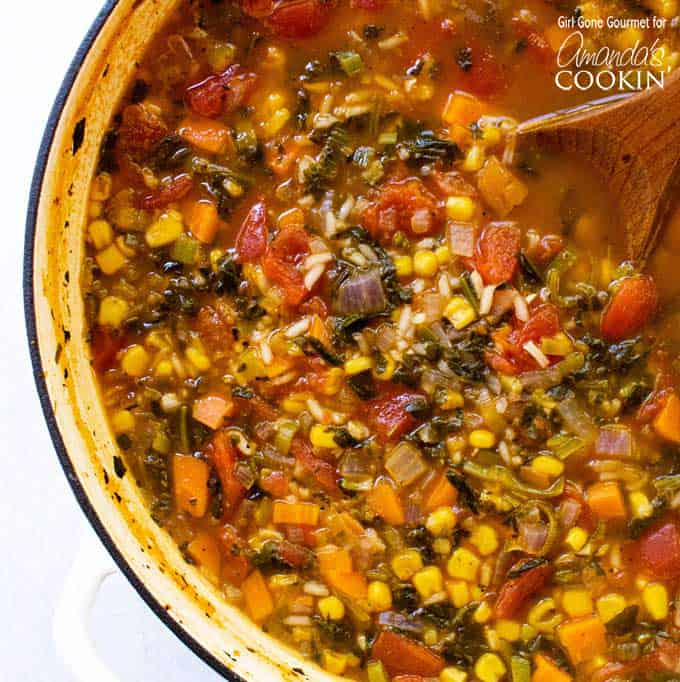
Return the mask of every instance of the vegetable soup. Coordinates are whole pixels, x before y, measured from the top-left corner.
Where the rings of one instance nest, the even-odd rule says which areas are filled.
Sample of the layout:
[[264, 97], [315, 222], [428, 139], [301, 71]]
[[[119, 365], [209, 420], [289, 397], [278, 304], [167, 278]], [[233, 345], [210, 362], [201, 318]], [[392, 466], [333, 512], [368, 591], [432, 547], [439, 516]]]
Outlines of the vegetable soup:
[[588, 46], [621, 48], [654, 44], [663, 71], [678, 63], [677, 0], [638, 3], [450, 0], [184, 0], [148, 50], [105, 137], [91, 189], [83, 281], [93, 367], [120, 452], [115, 473], [133, 478], [146, 495], [154, 519], [174, 537], [186, 558], [261, 627], [331, 673], [367, 682], [545, 682], [679, 679], [680, 669], [680, 435], [678, 279], [671, 273], [680, 253], [679, 219], [644, 273], [627, 261], [613, 198], [578, 160], [516, 144], [518, 121], [603, 95], [555, 87], [556, 55], [570, 30], [558, 28], [558, 17], [668, 17], [668, 29], [584, 30]]

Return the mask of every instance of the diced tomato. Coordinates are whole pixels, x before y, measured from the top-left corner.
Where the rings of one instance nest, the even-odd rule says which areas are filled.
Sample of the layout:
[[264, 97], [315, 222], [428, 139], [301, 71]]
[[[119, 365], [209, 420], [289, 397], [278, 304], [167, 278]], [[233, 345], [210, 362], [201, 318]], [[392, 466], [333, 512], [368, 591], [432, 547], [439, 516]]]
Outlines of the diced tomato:
[[[511, 331], [499, 330], [492, 335], [496, 346], [496, 350], [487, 352], [486, 357], [487, 364], [494, 370], [504, 374], [513, 375], [536, 369], [538, 365], [535, 359], [524, 348], [524, 344], [530, 341], [538, 344], [542, 338], [556, 335], [560, 330], [559, 310], [552, 304], [543, 304], [536, 308], [527, 322]], [[553, 358], [547, 357], [552, 362]]]
[[264, 201], [260, 201], [253, 205], [243, 223], [236, 237], [235, 246], [236, 251], [239, 262], [246, 263], [250, 263], [258, 261], [264, 254], [266, 250], [268, 237], [267, 210], [266, 205]]
[[559, 312], [556, 306], [548, 303], [539, 306], [532, 314], [530, 318], [523, 326], [519, 332], [517, 344], [522, 346], [529, 341], [538, 342], [545, 337], [551, 337], [557, 334], [560, 330], [560, 325]]
[[639, 540], [636, 554], [639, 560], [641, 569], [648, 571], [656, 578], [662, 580], [674, 580], [680, 577], [680, 532], [677, 521], [668, 521], [649, 530]]
[[280, 559], [288, 565], [294, 568], [301, 568], [307, 566], [313, 562], [314, 556], [312, 552], [306, 548], [288, 541], [282, 541], [278, 548], [278, 552]]
[[300, 314], [314, 314], [318, 316], [323, 320], [327, 318], [329, 314], [328, 306], [322, 298], [318, 296], [316, 296], [300, 305]]
[[668, 399], [673, 392], [669, 387], [661, 390], [656, 390], [650, 394], [638, 410], [636, 417], [637, 422], [641, 424], [647, 424], [652, 423], [665, 404]]
[[383, 185], [377, 193], [375, 199], [364, 211], [361, 218], [363, 226], [376, 238], [388, 238], [398, 231], [420, 235], [430, 233], [441, 225], [443, 218], [442, 208], [435, 196], [427, 190], [419, 179], [407, 179], [399, 181], [390, 181]]
[[219, 536], [223, 550], [222, 577], [230, 583], [236, 586], [240, 586], [247, 576], [250, 570], [250, 565], [248, 560], [245, 555], [246, 547], [235, 528], [229, 525], [225, 525], [220, 531]]
[[652, 277], [648, 274], [624, 279], [616, 290], [602, 314], [601, 323], [601, 334], [608, 342], [615, 342], [635, 335], [640, 332], [656, 311], [658, 304], [658, 293], [656, 285]]
[[298, 306], [310, 293], [304, 285], [304, 279], [300, 269], [302, 261], [309, 251], [309, 236], [303, 228], [294, 226], [282, 229], [269, 246], [263, 260], [263, 268], [266, 276], [274, 283], [281, 287], [287, 305]]
[[289, 477], [284, 473], [280, 471], [273, 471], [270, 473], [261, 477], [259, 482], [260, 488], [274, 497], [278, 498], [282, 498], [288, 495], [289, 487]]
[[399, 675], [393, 678], [392, 682], [424, 682], [425, 678], [420, 675], [412, 675], [409, 674], [405, 675]]
[[167, 207], [171, 203], [178, 201], [187, 195], [193, 187], [193, 181], [190, 175], [182, 174], [173, 178], [167, 183], [150, 193], [140, 199], [139, 206], [144, 209], [159, 209]]
[[422, 394], [415, 392], [395, 392], [391, 390], [389, 395], [368, 402], [365, 406], [365, 413], [368, 421], [382, 440], [387, 441], [397, 440], [404, 434], [416, 426], [417, 420], [412, 414], [407, 411], [407, 407], [415, 401], [423, 398]]
[[244, 499], [246, 491], [235, 475], [235, 467], [238, 459], [236, 449], [225, 432], [221, 431], [216, 433], [207, 448], [206, 453], [208, 460], [215, 468], [221, 484], [222, 489], [223, 517], [230, 518]]
[[210, 118], [217, 118], [223, 114], [235, 111], [245, 104], [255, 88], [257, 78], [256, 74], [249, 72], [244, 72], [239, 64], [233, 64], [221, 74], [214, 74], [197, 83], [190, 86], [186, 92], [186, 100], [188, 105], [196, 114]]
[[118, 130], [118, 138], [117, 147], [118, 151], [128, 154], [135, 160], [140, 160], [152, 152], [158, 144], [168, 133], [168, 129], [162, 118], [142, 104], [135, 104], [126, 106], [122, 113], [122, 120]]
[[578, 511], [571, 523], [569, 525], [577, 524], [590, 532], [596, 529], [597, 519], [587, 503], [583, 494], [577, 486], [568, 481], [565, 485], [564, 492], [562, 496], [562, 500], [577, 505]]
[[512, 280], [518, 268], [519, 260], [521, 234], [518, 226], [512, 223], [503, 222], [499, 223], [490, 223], [483, 231], [476, 246], [475, 259], [476, 267], [486, 284], [496, 285]]
[[463, 70], [461, 81], [461, 87], [466, 91], [482, 97], [493, 96], [506, 88], [506, 78], [501, 65], [496, 57], [488, 48], [480, 46], [474, 42], [466, 46], [470, 56], [470, 65]]
[[521, 573], [518, 577], [509, 579], [502, 587], [496, 603], [495, 610], [497, 618], [513, 618], [527, 602], [527, 600], [546, 586], [553, 574], [553, 567], [548, 564], [542, 564]]
[[106, 328], [98, 327], [93, 332], [90, 345], [92, 356], [92, 363], [95, 370], [99, 372], [107, 371], [114, 366], [118, 352], [127, 344], [127, 340], [123, 334], [116, 334]]
[[672, 673], [676, 675], [680, 672], [680, 643], [664, 640], [659, 642], [655, 650], [629, 663], [612, 662], [598, 669], [593, 675], [593, 682], [617, 682], [621, 680], [638, 679], [656, 679], [656, 673]]
[[292, 442], [291, 447], [291, 452], [304, 469], [314, 477], [321, 487], [334, 497], [338, 497], [342, 494], [338, 484], [339, 476], [335, 467], [330, 463], [314, 455], [311, 445], [303, 439], [299, 437], [295, 437]]
[[270, 16], [272, 14], [274, 7], [274, 0], [240, 0], [240, 4], [244, 12], [250, 16], [257, 18], [262, 18]]
[[382, 631], [378, 636], [372, 647], [371, 654], [373, 658], [382, 662], [390, 676], [407, 675], [418, 675], [426, 677], [437, 677], [445, 665], [444, 660], [426, 647], [406, 637], [390, 631]]
[[230, 346], [233, 340], [232, 327], [220, 312], [211, 306], [205, 305], [199, 309], [196, 319], [196, 328], [202, 341], [207, 345], [209, 349], [216, 351], [225, 350]]
[[269, 23], [278, 36], [287, 39], [305, 39], [316, 35], [326, 26], [330, 18], [331, 10], [334, 4], [333, 0], [288, 0], [277, 4], [269, 19]]

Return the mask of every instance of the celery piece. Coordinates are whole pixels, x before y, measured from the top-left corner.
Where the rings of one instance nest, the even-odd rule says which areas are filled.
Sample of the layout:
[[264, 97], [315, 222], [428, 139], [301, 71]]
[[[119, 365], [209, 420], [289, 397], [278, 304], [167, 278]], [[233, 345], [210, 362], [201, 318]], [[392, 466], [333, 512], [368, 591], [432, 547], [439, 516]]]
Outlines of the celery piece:
[[199, 242], [186, 234], [182, 234], [173, 244], [171, 250], [170, 255], [172, 259], [180, 262], [186, 265], [193, 265], [196, 263], [200, 247]]

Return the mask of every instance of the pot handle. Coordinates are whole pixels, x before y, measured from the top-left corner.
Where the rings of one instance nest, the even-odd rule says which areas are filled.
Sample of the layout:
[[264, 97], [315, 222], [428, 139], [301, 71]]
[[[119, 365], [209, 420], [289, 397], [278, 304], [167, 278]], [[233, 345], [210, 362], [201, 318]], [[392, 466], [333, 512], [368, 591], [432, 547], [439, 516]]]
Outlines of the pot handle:
[[77, 682], [120, 682], [98, 655], [89, 633], [89, 623], [91, 610], [103, 581], [118, 570], [111, 558], [91, 532], [81, 538], [76, 556], [66, 579], [55, 609], [53, 621], [53, 635], [58, 655], [70, 670]]

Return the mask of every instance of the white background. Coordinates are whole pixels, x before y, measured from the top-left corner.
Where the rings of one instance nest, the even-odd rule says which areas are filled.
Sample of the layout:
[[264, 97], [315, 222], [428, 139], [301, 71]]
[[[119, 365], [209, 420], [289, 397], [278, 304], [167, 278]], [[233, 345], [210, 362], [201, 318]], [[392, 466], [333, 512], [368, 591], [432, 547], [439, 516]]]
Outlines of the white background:
[[[54, 605], [81, 539], [90, 531], [61, 470], [40, 411], [27, 352], [21, 289], [25, 214], [29, 187], [39, 144], [50, 108], [72, 57], [104, 0], [19, 0], [15, 2], [4, 0], [0, 33], [0, 63], [3, 71], [0, 83], [0, 457], [0, 613], [3, 622], [0, 637], [0, 682], [73, 682], [74, 678], [57, 657], [51, 634]], [[161, 624], [120, 574], [107, 579], [94, 610], [92, 628], [97, 649], [122, 682], [215, 682], [219, 677], [198, 659]]]

